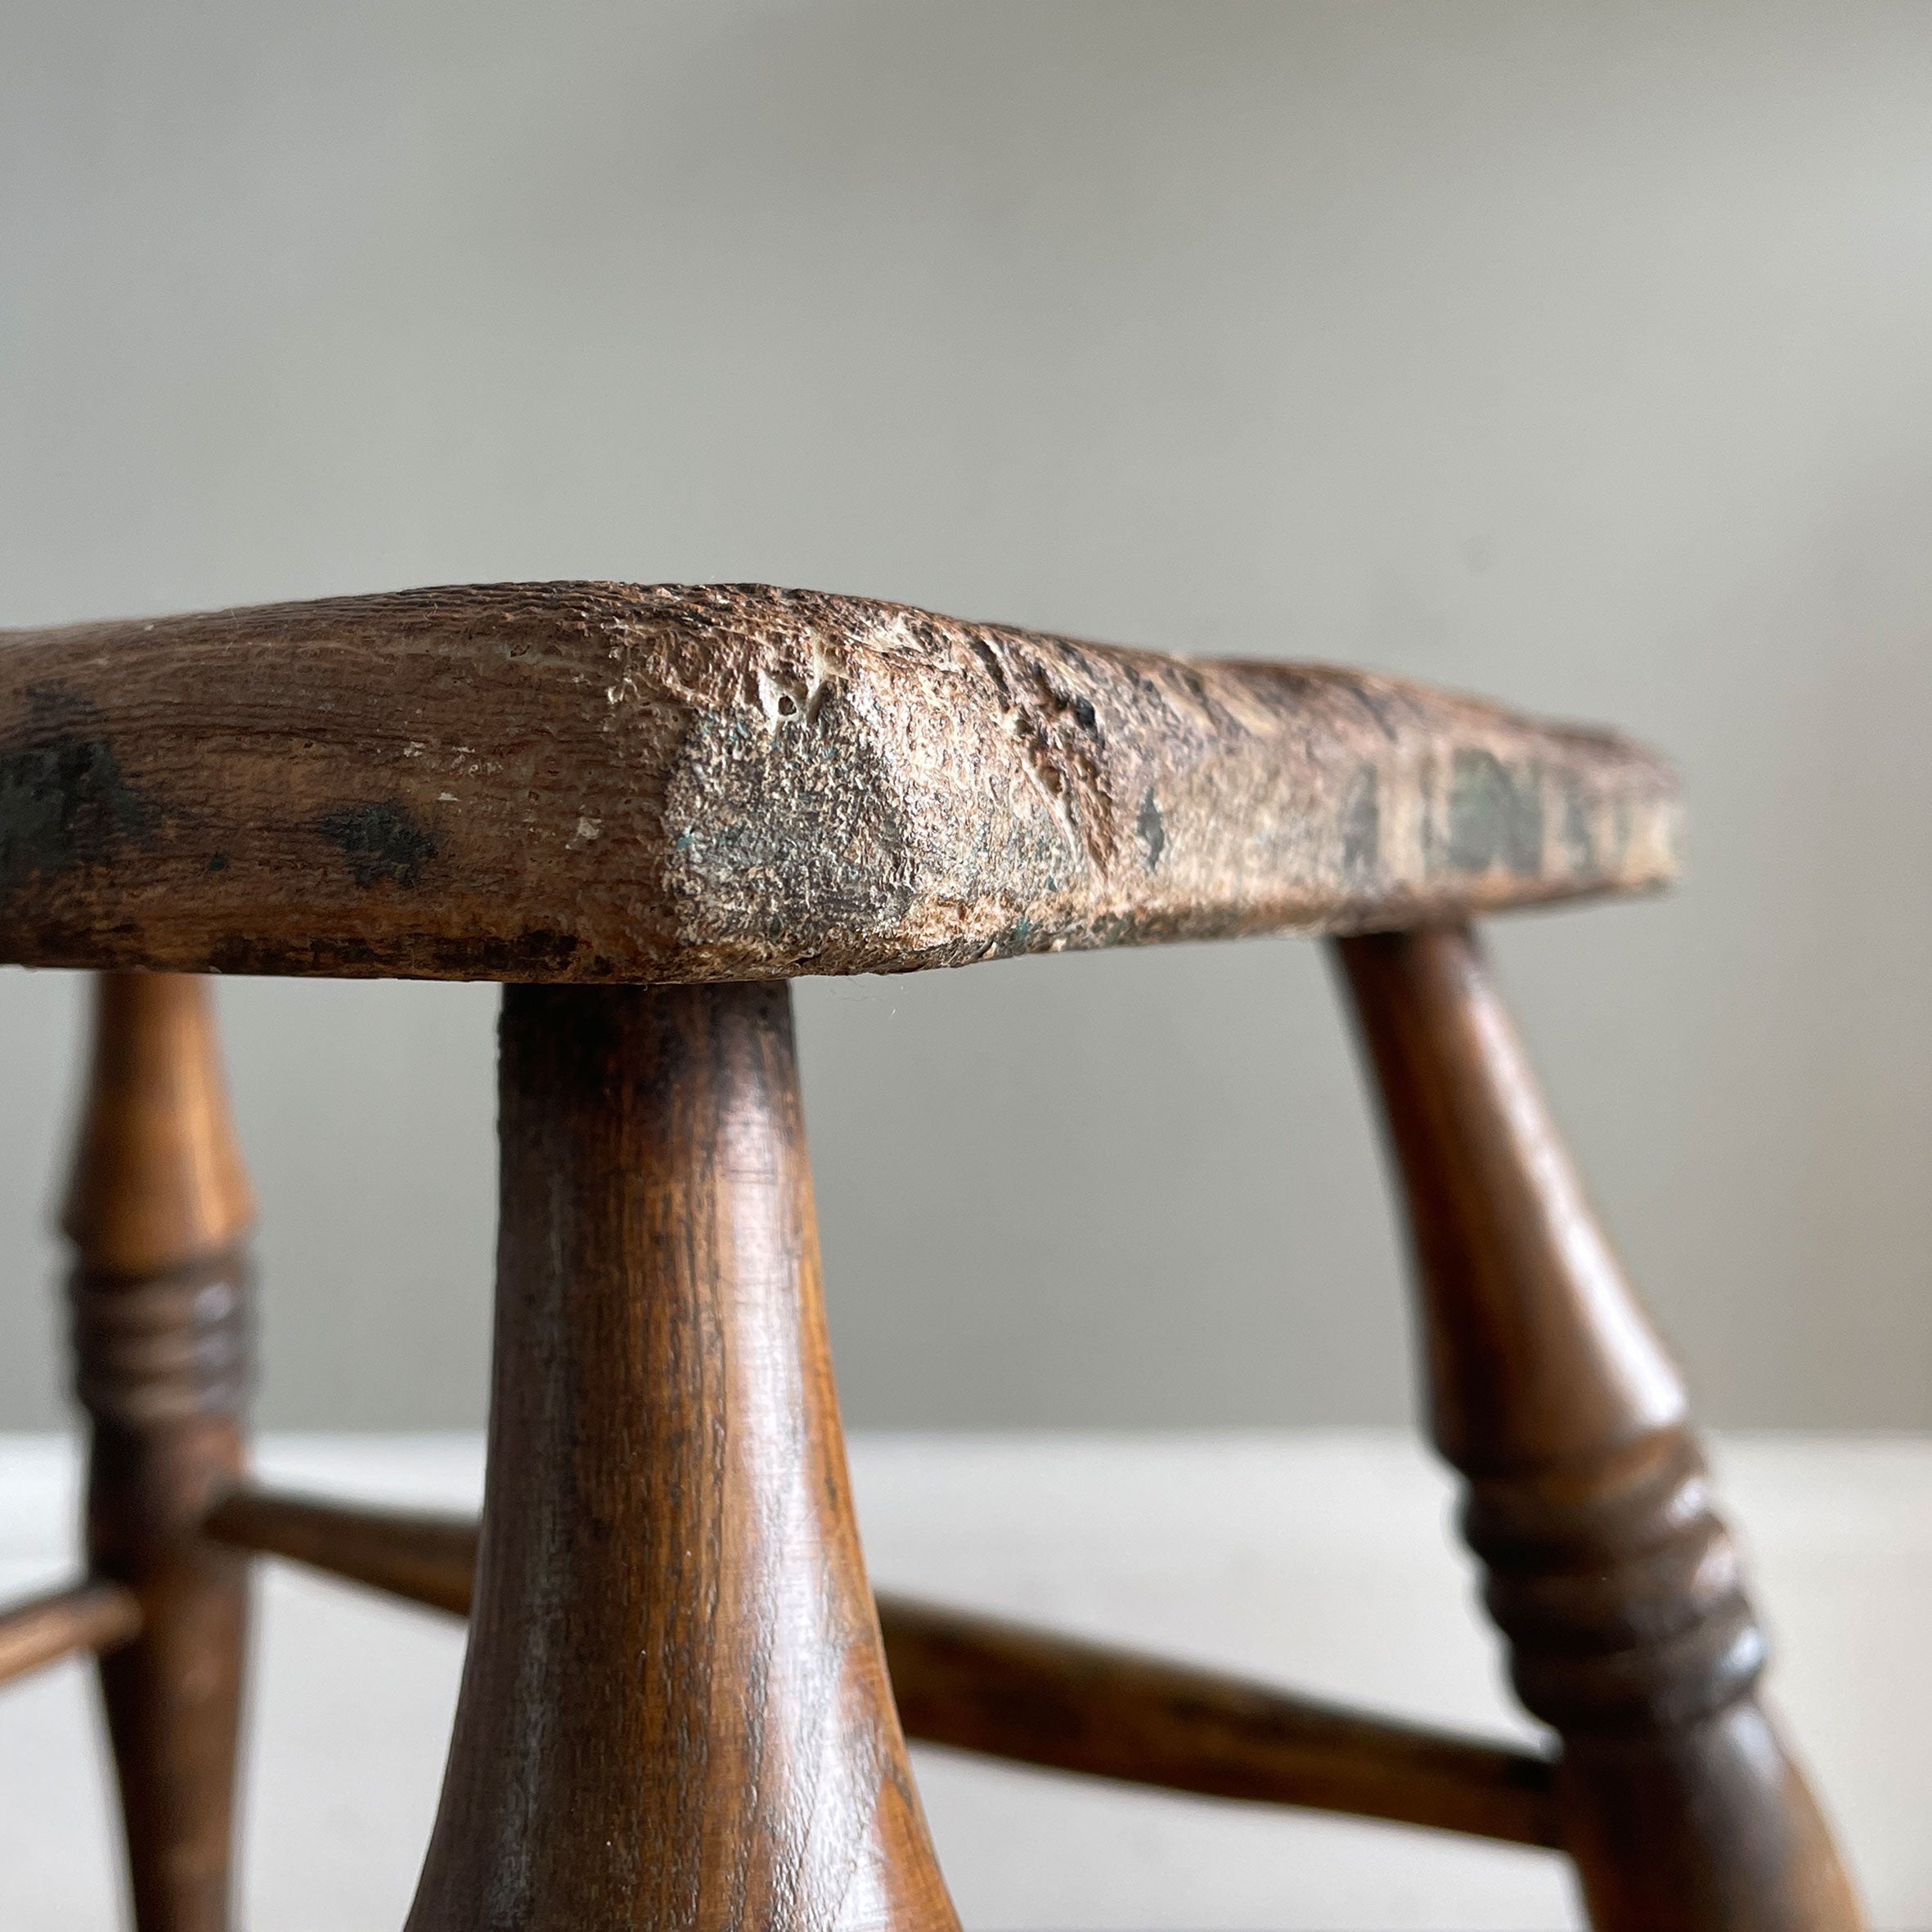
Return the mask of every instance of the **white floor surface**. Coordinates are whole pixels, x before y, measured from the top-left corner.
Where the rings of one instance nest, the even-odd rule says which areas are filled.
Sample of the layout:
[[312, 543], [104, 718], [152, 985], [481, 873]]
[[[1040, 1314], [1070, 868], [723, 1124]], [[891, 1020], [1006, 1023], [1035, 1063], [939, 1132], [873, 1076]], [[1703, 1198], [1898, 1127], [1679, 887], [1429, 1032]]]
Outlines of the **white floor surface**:
[[[1450, 1484], [1409, 1440], [1384, 1433], [1227, 1436], [860, 1437], [853, 1445], [855, 1483], [875, 1582], [1154, 1647], [1385, 1710], [1525, 1736], [1502, 1691], [1494, 1646], [1475, 1611], [1470, 1573], [1449, 1533]], [[1395, 1829], [1131, 1790], [919, 1751], [917, 1768], [944, 1864], [969, 1932], [1325, 1928], [1330, 1932], [1557, 1928], [1577, 1923], [1562, 1866], [1552, 1857]], [[1772, 1686], [1836, 1817], [1880, 1932], [1932, 1926], [1932, 1440], [1762, 1437], [1720, 1443], [1719, 1467], [1731, 1516], [1744, 1526], [1777, 1649]], [[243, 1925], [252, 1932], [398, 1932], [430, 1820], [461, 1657], [461, 1631], [453, 1624], [277, 1566], [270, 1570], [258, 1623], [245, 1822]], [[6, 1932], [79, 1932], [115, 1923], [118, 1882], [90, 1685], [71, 1663], [0, 1692], [0, 1926]], [[467, 1505], [480, 1493], [480, 1444], [469, 1437], [269, 1438], [259, 1459], [273, 1476], [333, 1493]], [[75, 1469], [63, 1440], [0, 1436], [0, 1597], [57, 1580], [70, 1566]]]

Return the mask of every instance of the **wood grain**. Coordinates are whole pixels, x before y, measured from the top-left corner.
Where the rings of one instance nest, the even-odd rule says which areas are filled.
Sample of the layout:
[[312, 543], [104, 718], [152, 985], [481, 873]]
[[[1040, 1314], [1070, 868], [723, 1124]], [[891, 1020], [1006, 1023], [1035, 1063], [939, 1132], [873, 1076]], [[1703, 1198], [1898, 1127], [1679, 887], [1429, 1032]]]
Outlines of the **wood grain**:
[[92, 1579], [0, 1608], [0, 1684], [20, 1677], [81, 1650], [105, 1653], [132, 1640], [141, 1629], [141, 1606], [134, 1593], [119, 1584]]
[[654, 587], [578, 583], [452, 589], [0, 636], [0, 963], [250, 973], [613, 982], [758, 979], [950, 965], [1027, 952], [1275, 931], [1354, 931], [1667, 881], [1677, 868], [1678, 789], [1660, 760], [1611, 734], [1537, 724], [1477, 702], [1353, 671], [1247, 662], [1192, 662], [960, 622], [895, 605], [753, 586]]
[[[1197, 1794], [1368, 1816], [1536, 1846], [1557, 1844], [1551, 1762], [1527, 1754], [1361, 1714], [1218, 1674], [884, 1594], [876, 1604], [899, 1720], [908, 1738], [1044, 1767]], [[461, 1518], [322, 1503], [268, 1491], [242, 1490], [223, 1500], [209, 1520], [209, 1534], [239, 1547], [285, 1557], [416, 1603], [464, 1616], [470, 1609], [477, 1526]]]
[[101, 1659], [100, 1673], [122, 1799], [134, 1913], [139, 1932], [223, 1932], [228, 1923], [231, 1824], [247, 1597], [246, 1561], [197, 1534], [211, 1501], [240, 1473], [249, 1365], [247, 1230], [254, 1213], [227, 1112], [206, 984], [191, 978], [133, 975], [104, 977], [97, 986], [92, 1064], [64, 1224], [77, 1252], [70, 1283], [78, 1394], [92, 1421], [87, 1508], [90, 1569], [133, 1592], [140, 1606], [140, 1635]]
[[495, 1364], [476, 1602], [445, 1784], [409, 1932], [600, 1932], [600, 1928], [956, 1932], [905, 1759], [857, 1541], [826, 1341], [786, 988], [506, 988], [501, 1025], [500, 1132], [502, 1171]]
[[1464, 1535], [1488, 1570], [1486, 1603], [1510, 1643], [1513, 1683], [1525, 1705], [1561, 1736], [1558, 1813], [1595, 1927], [1609, 1932], [1852, 1932], [1862, 1915], [1813, 1799], [1755, 1695], [1765, 1653], [1730, 1538], [1714, 1512], [1681, 1382], [1593, 1214], [1503, 1007], [1467, 931], [1448, 928], [1343, 941], [1340, 946], [1406, 1193], [1425, 1331], [1434, 1435], [1443, 1453], [1468, 1480]]

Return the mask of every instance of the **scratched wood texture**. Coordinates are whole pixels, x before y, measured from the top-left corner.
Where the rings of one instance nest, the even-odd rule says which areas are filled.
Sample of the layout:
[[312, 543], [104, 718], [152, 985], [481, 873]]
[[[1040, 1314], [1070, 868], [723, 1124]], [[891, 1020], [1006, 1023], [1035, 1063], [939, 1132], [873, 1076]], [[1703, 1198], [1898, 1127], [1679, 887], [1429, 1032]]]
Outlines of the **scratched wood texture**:
[[1359, 672], [1247, 662], [1193, 662], [960, 622], [889, 604], [770, 588], [563, 583], [443, 589], [0, 636], [0, 963], [193, 971], [607, 982], [757, 979], [950, 965], [1027, 952], [1274, 931], [1359, 932], [1668, 881], [1677, 869], [1678, 789], [1659, 758], [1613, 734], [1536, 723], [1473, 700]]

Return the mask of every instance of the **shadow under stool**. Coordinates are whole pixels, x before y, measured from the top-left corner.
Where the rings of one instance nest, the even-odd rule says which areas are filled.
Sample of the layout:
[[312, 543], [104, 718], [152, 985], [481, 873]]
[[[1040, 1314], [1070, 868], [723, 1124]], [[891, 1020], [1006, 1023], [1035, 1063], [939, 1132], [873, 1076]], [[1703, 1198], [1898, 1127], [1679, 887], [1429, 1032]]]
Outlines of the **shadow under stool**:
[[[0, 962], [97, 973], [92, 1067], [66, 1207], [76, 1391], [92, 1422], [85, 1580], [0, 1615], [0, 1678], [79, 1649], [98, 1652], [140, 1932], [224, 1932], [249, 1557], [270, 1552], [470, 1619], [468, 1651], [443, 1787], [409, 1932], [943, 1931], [956, 1925], [906, 1759], [904, 1735], [1080, 1773], [1447, 1828], [1566, 1854], [1599, 1932], [1840, 1932], [1858, 1905], [1805, 1783], [1756, 1699], [1764, 1648], [1687, 1421], [1683, 1387], [1593, 1216], [1467, 922], [1512, 905], [1660, 887], [1674, 873], [1678, 800], [1669, 770], [1631, 743], [1370, 675], [1301, 666], [1180, 660], [963, 622], [892, 605], [771, 589], [564, 584], [443, 590], [0, 636]], [[786, 982], [798, 975], [905, 971], [1074, 948], [1292, 931], [1330, 937], [1381, 1099], [1410, 1225], [1435, 1441], [1467, 1481], [1463, 1522], [1522, 1703], [1551, 1732], [1543, 1755], [1416, 1728], [1141, 1656], [870, 1593], [857, 1540], [828, 1350]], [[499, 980], [501, 1210], [486, 1497], [480, 1525], [275, 1494], [247, 1475], [250, 1195], [227, 1113], [204, 978], [221, 973]]]

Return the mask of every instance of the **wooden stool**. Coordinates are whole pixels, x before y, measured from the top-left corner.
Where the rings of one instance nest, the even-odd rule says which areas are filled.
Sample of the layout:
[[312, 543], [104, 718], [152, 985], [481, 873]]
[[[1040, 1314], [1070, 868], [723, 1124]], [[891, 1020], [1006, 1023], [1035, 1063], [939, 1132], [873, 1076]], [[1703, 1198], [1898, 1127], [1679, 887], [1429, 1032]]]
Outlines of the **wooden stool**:
[[[1373, 1816], [1562, 1850], [1604, 1932], [1852, 1928], [1859, 1912], [1812, 1799], [1755, 1696], [1764, 1651], [1686, 1419], [1684, 1391], [1594, 1220], [1465, 922], [1505, 906], [1662, 885], [1674, 872], [1678, 801], [1667, 769], [1633, 744], [1365, 674], [1247, 663], [1185, 663], [801, 592], [573, 584], [451, 590], [0, 636], [0, 961], [99, 973], [92, 1072], [67, 1209], [78, 1396], [92, 1420], [86, 1580], [0, 1619], [0, 1676], [79, 1648], [99, 1653], [141, 1932], [224, 1928], [249, 1552], [272, 1552], [471, 1619], [446, 1780], [410, 1932], [953, 1929], [901, 1732], [998, 1756], [1172, 1788]], [[1436, 1734], [1161, 1662], [870, 1595], [856, 1537], [828, 1354], [786, 982], [798, 974], [902, 971], [1073, 948], [1283, 931], [1334, 935], [1407, 1194], [1437, 1445], [1468, 1483], [1464, 1521], [1524, 1705], [1555, 1733], [1547, 1756]], [[249, 1368], [249, 1190], [229, 1123], [204, 981], [212, 973], [501, 980], [501, 1224], [486, 1501], [480, 1525], [326, 1505], [251, 1485], [241, 1427]]]

